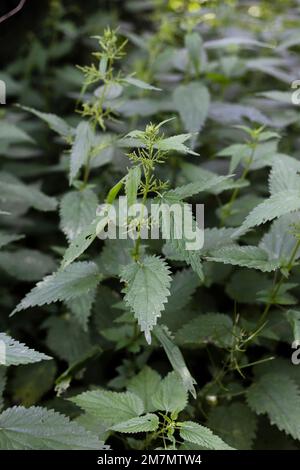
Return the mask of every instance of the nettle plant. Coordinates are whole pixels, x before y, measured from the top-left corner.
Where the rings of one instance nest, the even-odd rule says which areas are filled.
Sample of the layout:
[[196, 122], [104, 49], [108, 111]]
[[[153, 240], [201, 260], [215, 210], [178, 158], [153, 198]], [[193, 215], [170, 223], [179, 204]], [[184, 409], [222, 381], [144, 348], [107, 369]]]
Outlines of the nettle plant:
[[[125, 71], [125, 41], [121, 42], [115, 31], [108, 29], [97, 40], [99, 45], [91, 65], [80, 67], [83, 77], [82, 91], [77, 96], [77, 119], [65, 119], [27, 107], [21, 108], [45, 121], [57, 135], [65, 150], [54, 170], [67, 174], [69, 189], [59, 189], [58, 199], [45, 195], [37, 184], [27, 184], [8, 171], [0, 173], [1, 208], [3, 219], [10, 213], [14, 221], [30, 208], [45, 212], [58, 210], [60, 231], [65, 235], [67, 244], [57, 232], [57, 220], [51, 219], [50, 254], [15, 247], [23, 237], [21, 233], [1, 232], [0, 266], [6, 274], [22, 282], [38, 282], [16, 305], [0, 339], [3, 349], [0, 371], [0, 393], [4, 392], [7, 378], [9, 387], [0, 405], [5, 408], [0, 415], [0, 448], [102, 449], [106, 446], [139, 449], [244, 449], [269, 447], [268, 438], [280, 448], [297, 448], [299, 438], [300, 383], [298, 370], [290, 361], [290, 345], [299, 339], [300, 312], [297, 308], [300, 246], [300, 165], [297, 159], [279, 151], [280, 134], [262, 124], [264, 114], [249, 106], [212, 102], [213, 88], [227, 81], [235, 57], [223, 57], [224, 76], [218, 76], [216, 60], [208, 61], [202, 38], [194, 28], [194, 22], [187, 18], [187, 27], [182, 39], [183, 49], [168, 51], [171, 58], [162, 72], [182, 72], [181, 83], [167, 86], [166, 93]], [[230, 126], [235, 142], [219, 151], [215, 157], [229, 170], [217, 172], [199, 164], [198, 135], [209, 116], [218, 123], [218, 113], [248, 116], [252, 124]], [[162, 28], [149, 38], [141, 38], [143, 55], [140, 65], [142, 75], [155, 80], [157, 69], [149, 45], [156, 45], [156, 54], [164, 54], [161, 41], [176, 37]], [[36, 349], [46, 348], [47, 354], [37, 352], [12, 339], [9, 324], [13, 323], [17, 332], [26, 315], [31, 319], [31, 308], [35, 309], [32, 320], [36, 333]], [[118, 209], [125, 195], [129, 209], [140, 203], [141, 210], [127, 214], [116, 237], [110, 237], [108, 206]], [[194, 207], [186, 202], [205, 203], [204, 245], [190, 250], [189, 242], [203, 238], [203, 230], [197, 224]], [[158, 240], [144, 237], [157, 221], [144, 209], [154, 202], [157, 206], [162, 229]], [[2, 121], [3, 136], [31, 143], [29, 135], [15, 125]], [[174, 205], [189, 208], [189, 223], [182, 228], [182, 217], [171, 210]], [[209, 130], [203, 138], [206, 150], [214, 134]], [[6, 374], [7, 367], [18, 366], [17, 371]], [[29, 219], [44, 224], [47, 217]], [[167, 237], [164, 222], [170, 214]], [[269, 175], [266, 195], [266, 169]], [[279, 357], [278, 344], [284, 349]], [[30, 337], [30, 325], [24, 331]]]

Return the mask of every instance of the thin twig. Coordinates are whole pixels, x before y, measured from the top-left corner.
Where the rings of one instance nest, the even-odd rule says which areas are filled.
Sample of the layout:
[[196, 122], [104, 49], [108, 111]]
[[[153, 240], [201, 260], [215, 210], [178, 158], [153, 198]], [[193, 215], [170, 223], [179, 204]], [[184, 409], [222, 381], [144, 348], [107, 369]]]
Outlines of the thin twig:
[[5, 21], [9, 18], [13, 16], [17, 13], [22, 9], [26, 2], [26, 0], [20, 0], [19, 4], [12, 10], [6, 14], [1, 17], [0, 18], [0, 23], [4, 22]]

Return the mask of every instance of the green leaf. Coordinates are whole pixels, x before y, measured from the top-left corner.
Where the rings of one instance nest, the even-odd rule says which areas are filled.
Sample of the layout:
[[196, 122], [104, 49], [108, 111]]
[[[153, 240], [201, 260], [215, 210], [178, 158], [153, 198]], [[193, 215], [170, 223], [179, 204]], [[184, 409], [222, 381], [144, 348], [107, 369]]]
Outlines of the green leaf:
[[[43, 328], [47, 328], [47, 334], [46, 343], [49, 348], [56, 356], [65, 361], [67, 361], [70, 366], [80, 361], [90, 353], [93, 349], [88, 333], [84, 331], [77, 321], [70, 315], [64, 315], [63, 317], [51, 316], [43, 323]], [[67, 337], [69, 341], [65, 341]]]
[[216, 250], [211, 251], [210, 256], [207, 257], [207, 260], [217, 262], [251, 268], [261, 270], [259, 271], [268, 272], [276, 270], [280, 265], [277, 260], [269, 260], [267, 252], [260, 248], [253, 246], [241, 246], [234, 245], [230, 246], [226, 246]]
[[85, 392], [69, 399], [71, 401], [77, 405], [87, 413], [98, 418], [102, 422], [109, 426], [140, 416], [144, 411], [144, 407], [140, 398], [130, 392], [122, 393], [98, 390]]
[[168, 358], [174, 370], [181, 379], [184, 386], [187, 391], [191, 393], [194, 398], [196, 397], [196, 391], [194, 386], [197, 382], [195, 380], [191, 375], [189, 370], [186, 365], [184, 358], [178, 346], [172, 341], [171, 336], [167, 328], [164, 326], [157, 325], [154, 330], [154, 334], [163, 347]]
[[233, 144], [223, 149], [219, 152], [217, 154], [218, 156], [223, 157], [230, 156], [231, 158], [229, 169], [230, 173], [234, 172], [242, 160], [251, 158], [252, 153], [253, 151], [249, 145], [245, 144]]
[[126, 77], [122, 80], [129, 84], [141, 89], [148, 90], [162, 91], [160, 90], [162, 89], [153, 86], [141, 80], [134, 77]]
[[230, 245], [234, 243], [234, 239], [232, 235], [233, 235], [234, 229], [232, 228], [218, 228], [215, 227], [211, 228], [206, 228], [204, 232], [204, 245], [202, 251], [204, 253], [209, 253], [213, 250], [216, 250], [224, 246]]
[[127, 203], [129, 209], [131, 205], [136, 204], [137, 200], [137, 196], [138, 190], [141, 180], [141, 170], [139, 166], [135, 166], [130, 169], [127, 174], [125, 185], [125, 190], [127, 198]]
[[211, 343], [219, 347], [227, 347], [231, 345], [232, 341], [232, 330], [233, 326], [231, 318], [227, 315], [219, 313], [208, 313], [204, 314], [200, 314], [182, 327], [176, 334], [176, 339], [179, 344], [196, 344], [205, 345]]
[[300, 393], [298, 388], [294, 381], [286, 374], [274, 373], [268, 373], [259, 378], [247, 391], [247, 400], [250, 407], [258, 414], [267, 414], [272, 424], [277, 426], [279, 430], [284, 431], [295, 439], [300, 439]]
[[160, 383], [152, 397], [152, 402], [155, 410], [159, 410], [168, 412], [172, 412], [177, 414], [184, 409], [187, 405], [188, 395], [186, 390], [178, 376], [175, 372], [170, 372]]
[[133, 377], [129, 382], [127, 386], [128, 391], [133, 393], [143, 400], [144, 408], [147, 413], [148, 412], [155, 411], [155, 407], [154, 407], [152, 402], [152, 398], [158, 387], [161, 381], [161, 376], [155, 371], [149, 367], [145, 366], [140, 373]]
[[184, 143], [191, 138], [192, 134], [181, 134], [179, 135], [173, 136], [166, 138], [162, 139], [157, 143], [155, 144], [155, 148], [156, 148], [163, 151], [169, 151], [173, 150], [186, 154], [199, 155], [184, 144]]
[[[296, 240], [292, 232], [295, 224], [300, 223], [300, 215], [297, 211], [296, 213], [285, 215], [274, 221], [270, 229], [263, 237], [259, 244], [260, 248], [267, 252], [270, 260], [278, 261], [281, 266], [287, 265], [296, 244]], [[294, 257], [295, 261], [300, 257], [300, 248]]]
[[50, 272], [51, 272], [56, 268], [56, 264], [53, 259], [49, 256], [36, 250], [26, 249], [21, 249], [13, 252], [7, 251], [2, 251], [0, 254], [0, 267], [11, 276], [21, 281], [37, 281]]
[[71, 312], [74, 316], [83, 329], [84, 331], [88, 331], [88, 322], [90, 317], [93, 304], [95, 300], [96, 293], [96, 289], [92, 289], [91, 291], [73, 299], [67, 301], [66, 303]]
[[72, 240], [69, 246], [65, 252], [62, 262], [62, 268], [66, 268], [84, 252], [93, 242], [96, 238], [105, 228], [108, 222], [108, 217], [99, 216], [94, 219], [87, 227], [83, 228], [81, 232]]
[[207, 117], [210, 103], [210, 96], [207, 88], [200, 82], [194, 82], [186, 85], [181, 85], [176, 88], [173, 96], [175, 108], [180, 115], [184, 128], [187, 132], [199, 132], [203, 126]]
[[[181, 166], [183, 175], [185, 179], [198, 185], [207, 185], [209, 193], [217, 195], [221, 193], [226, 190], [247, 186], [247, 182], [244, 181], [234, 180], [228, 177], [224, 177], [220, 176], [213, 172], [191, 163], [184, 162]], [[217, 178], [220, 178], [218, 184], [216, 185]]]
[[70, 183], [72, 183], [74, 179], [77, 175], [82, 166], [87, 162], [92, 146], [94, 138], [94, 134], [90, 125], [88, 121], [81, 121], [76, 129], [75, 139], [72, 148], [71, 152], [70, 171]]
[[20, 180], [14, 176], [3, 171], [0, 175], [0, 200], [4, 200], [5, 204], [8, 201], [14, 203], [18, 203], [20, 202], [25, 203], [29, 206], [41, 211], [52, 211], [56, 209], [57, 203], [56, 199], [52, 197], [48, 197], [36, 188], [32, 186], [26, 185]]
[[57, 116], [54, 114], [44, 113], [29, 107], [23, 106], [21, 106], [22, 109], [29, 112], [33, 114], [47, 123], [52, 130], [56, 132], [60, 135], [64, 137], [70, 137], [75, 134], [75, 130], [70, 126], [61, 118]]
[[15, 241], [17, 241], [24, 238], [24, 235], [12, 234], [7, 232], [1, 231], [0, 232], [0, 248]]
[[183, 199], [189, 198], [201, 192], [210, 192], [210, 188], [217, 188], [223, 181], [228, 180], [229, 176], [220, 176], [214, 175], [206, 181], [193, 182], [182, 186], [177, 187], [176, 189], [170, 190], [164, 193], [163, 196], [164, 199], [170, 201], [179, 201]]
[[74, 239], [88, 226], [95, 220], [98, 203], [97, 197], [93, 191], [89, 189], [85, 189], [81, 191], [72, 191], [64, 195], [60, 204], [60, 226], [70, 242]]
[[246, 218], [242, 225], [235, 233], [236, 235], [242, 233], [247, 230], [253, 227], [258, 226], [279, 217], [292, 212], [296, 211], [300, 209], [300, 189], [298, 190], [289, 190], [281, 191], [273, 195], [260, 204], [254, 208]]
[[21, 405], [28, 407], [37, 403], [53, 386], [57, 369], [54, 361], [43, 361], [38, 363], [19, 366], [15, 371], [11, 384], [13, 401]]
[[107, 239], [100, 255], [98, 263], [101, 271], [105, 276], [112, 277], [120, 276], [120, 272], [123, 266], [130, 264], [132, 260], [131, 252], [132, 252], [134, 246], [133, 244], [133, 240], [129, 239], [121, 239], [115, 240], [111, 239]]
[[181, 314], [176, 315], [176, 313], [183, 310], [190, 301], [194, 293], [199, 285], [199, 279], [193, 271], [188, 269], [184, 269], [184, 270], [176, 272], [172, 279], [170, 291], [170, 296], [166, 305], [164, 315], [164, 323], [167, 318], [172, 323], [182, 320], [177, 316], [181, 317]]
[[7, 142], [16, 144], [17, 143], [33, 143], [34, 141], [28, 134], [14, 124], [7, 122], [2, 119], [1, 118], [0, 125], [0, 141], [3, 142]]
[[156, 324], [158, 316], [159, 318], [170, 293], [169, 289], [171, 279], [169, 269], [165, 261], [158, 257], [154, 256], [147, 256], [140, 262], [131, 264], [123, 268], [121, 272], [122, 280], [126, 285], [123, 291], [125, 295], [124, 299], [126, 303], [132, 310], [139, 323], [142, 332], [144, 332], [147, 342], [151, 344], [151, 331]]
[[212, 429], [231, 446], [237, 449], [246, 450], [251, 449], [256, 435], [257, 422], [255, 414], [244, 404], [240, 403], [234, 403], [227, 405], [222, 405], [212, 409], [209, 414], [208, 419], [208, 426]]
[[104, 101], [111, 100], [113, 100], [117, 98], [121, 95], [123, 91], [123, 87], [120, 83], [114, 82], [110, 82], [100, 86], [94, 91], [94, 95]]
[[179, 423], [180, 427], [180, 434], [181, 438], [185, 440], [194, 444], [202, 446], [208, 449], [217, 450], [233, 450], [232, 447], [228, 446], [221, 438], [213, 434], [211, 430], [194, 422], [190, 421], [187, 421]]
[[[162, 236], [167, 242], [172, 251], [179, 256], [179, 259], [184, 260], [198, 275], [202, 281], [204, 276], [203, 277], [202, 263], [199, 251], [202, 247], [204, 242], [204, 231], [198, 227], [198, 222], [195, 220], [190, 206], [180, 201], [173, 205], [168, 205], [168, 201], [163, 200], [161, 206], [156, 206], [159, 213], [160, 221], [160, 225], [162, 232]], [[154, 215], [153, 220], [157, 217], [157, 215]]]
[[69, 266], [63, 271], [57, 271], [51, 275], [47, 276], [34, 287], [14, 309], [13, 314], [30, 307], [43, 305], [58, 301], [65, 301], [73, 299], [89, 292], [95, 288], [101, 279], [97, 265], [92, 262], [77, 262]]
[[299, 162], [296, 160], [289, 160], [286, 163], [285, 159], [277, 159], [272, 167], [269, 178], [269, 187], [271, 195], [275, 195], [282, 191], [290, 190], [294, 190], [299, 191], [300, 187], [300, 177], [298, 173], [299, 171]]
[[186, 34], [185, 37], [185, 46], [188, 52], [196, 74], [199, 74], [200, 68], [203, 72], [206, 65], [206, 57], [205, 52], [203, 46], [203, 42], [201, 37], [198, 32], [194, 31]]
[[72, 422], [66, 417], [52, 410], [47, 410], [40, 407], [32, 407], [27, 409], [23, 407], [14, 407], [6, 410], [0, 415], [0, 448], [3, 450], [98, 450], [102, 448], [102, 445], [98, 438], [74, 422]]
[[126, 433], [152, 432], [157, 430], [159, 424], [159, 420], [158, 416], [154, 414], [148, 413], [148, 414], [125, 421], [114, 425], [110, 429], [117, 432]]
[[50, 360], [50, 357], [42, 353], [40, 353], [15, 340], [9, 336], [4, 333], [0, 333], [0, 364], [7, 366], [24, 364], [28, 364], [38, 362], [44, 360]]

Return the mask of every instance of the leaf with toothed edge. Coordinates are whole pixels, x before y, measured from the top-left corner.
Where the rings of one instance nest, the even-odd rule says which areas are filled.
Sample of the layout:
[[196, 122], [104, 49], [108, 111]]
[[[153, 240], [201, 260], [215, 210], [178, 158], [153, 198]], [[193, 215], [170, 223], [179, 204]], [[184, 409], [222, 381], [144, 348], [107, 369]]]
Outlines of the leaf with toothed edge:
[[0, 353], [0, 365], [8, 366], [15, 365], [19, 365], [35, 363], [44, 360], [51, 360], [52, 358], [42, 353], [36, 351], [30, 348], [24, 344], [17, 341], [4, 333], [0, 333], [0, 345], [4, 345], [4, 358]]
[[104, 448], [102, 444], [95, 435], [80, 426], [75, 422], [70, 421], [67, 417], [57, 412], [40, 407], [34, 407], [27, 408], [15, 406], [7, 409], [0, 414], [0, 449], [5, 450], [99, 450]]
[[161, 316], [161, 313], [164, 309], [164, 305], [167, 301], [167, 298], [170, 294], [170, 288], [171, 278], [169, 269], [165, 261], [158, 257], [154, 256], [147, 256], [140, 262], [132, 263], [124, 267], [121, 271], [121, 279], [126, 284], [123, 290], [125, 294], [124, 299], [126, 303], [132, 310], [140, 325], [141, 331], [145, 333], [145, 337], [148, 343], [151, 344], [151, 331], [157, 322], [157, 318]]
[[12, 314], [31, 307], [43, 305], [58, 301], [67, 301], [75, 298], [92, 291], [102, 279], [97, 266], [94, 262], [77, 262], [72, 264], [62, 271], [58, 271], [46, 277], [35, 286], [23, 299], [17, 306], [12, 313]]
[[146, 414], [146, 415], [130, 419], [130, 420], [116, 424], [110, 428], [111, 430], [123, 433], [130, 433], [151, 432], [156, 431], [159, 425], [159, 419], [157, 415], [150, 413]]

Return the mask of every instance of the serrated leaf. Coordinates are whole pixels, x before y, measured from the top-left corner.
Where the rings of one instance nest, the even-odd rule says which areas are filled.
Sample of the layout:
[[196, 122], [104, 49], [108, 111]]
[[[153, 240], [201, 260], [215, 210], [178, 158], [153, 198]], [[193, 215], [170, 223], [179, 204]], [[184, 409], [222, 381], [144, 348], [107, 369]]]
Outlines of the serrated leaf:
[[202, 262], [199, 251], [202, 247], [204, 242], [204, 230], [198, 226], [198, 222], [195, 220], [190, 206], [180, 201], [173, 205], [168, 205], [168, 201], [164, 202], [161, 206], [156, 206], [157, 214], [152, 214], [153, 221], [157, 221], [159, 215], [161, 223], [160, 225], [162, 233], [162, 237], [166, 240], [172, 251], [188, 264], [197, 274], [203, 280]]
[[90, 125], [88, 121], [81, 121], [76, 129], [75, 137], [71, 152], [70, 161], [70, 184], [74, 180], [82, 166], [87, 162], [92, 146], [94, 138], [94, 134]]
[[125, 184], [125, 191], [127, 199], [128, 209], [131, 205], [136, 204], [137, 200], [137, 194], [141, 179], [141, 170], [139, 166], [134, 166], [128, 171]]
[[198, 155], [198, 154], [185, 145], [185, 142], [191, 138], [192, 134], [181, 134], [179, 135], [173, 136], [162, 139], [157, 143], [155, 144], [155, 148], [156, 148], [163, 151], [169, 151], [173, 150], [186, 154]]
[[134, 246], [133, 244], [133, 240], [129, 239], [121, 239], [117, 240], [107, 239], [100, 255], [98, 264], [102, 273], [106, 276], [111, 277], [119, 276], [121, 271], [122, 267], [129, 264], [132, 260], [131, 252], [132, 252]]
[[[270, 260], [277, 260], [281, 266], [287, 264], [296, 245], [296, 240], [292, 232], [295, 224], [300, 223], [300, 215], [297, 211], [296, 213], [285, 215], [274, 221], [270, 229], [263, 237], [259, 244], [260, 248], [267, 252]], [[300, 248], [295, 255], [294, 259], [297, 260], [300, 255]]]
[[141, 89], [148, 90], [161, 91], [161, 89], [153, 86], [141, 80], [134, 77], [126, 77], [122, 80], [129, 84]]
[[228, 347], [232, 342], [232, 330], [233, 326], [231, 318], [227, 315], [219, 313], [208, 313], [204, 314], [201, 314], [183, 326], [176, 334], [176, 339], [179, 344], [197, 344], [204, 345], [208, 343], [212, 343], [219, 347]]
[[175, 317], [173, 320], [176, 322], [176, 312], [181, 311], [190, 301], [192, 296], [196, 290], [199, 285], [199, 278], [191, 269], [186, 269], [181, 271], [177, 271], [173, 277], [170, 290], [170, 296], [166, 305], [164, 315], [164, 322], [166, 318], [172, 320], [171, 316]]
[[58, 133], [60, 135], [64, 137], [68, 137], [72, 136], [75, 132], [75, 130], [70, 126], [61, 118], [57, 116], [54, 114], [44, 113], [29, 107], [23, 106], [21, 106], [22, 109], [29, 112], [33, 114], [47, 123], [51, 129]]
[[52, 358], [44, 354], [31, 349], [24, 344], [17, 341], [12, 338], [4, 333], [0, 333], [0, 344], [1, 348], [0, 355], [0, 364], [6, 366], [35, 363], [44, 360], [48, 360], [52, 359]]
[[251, 268], [261, 270], [259, 271], [268, 272], [276, 270], [281, 264], [276, 260], [269, 260], [267, 252], [260, 248], [253, 246], [241, 246], [233, 245], [231, 246], [226, 246], [216, 250], [212, 250], [210, 254], [207, 258], [207, 260], [217, 262]]
[[69, 300], [66, 303], [71, 312], [74, 316], [85, 332], [88, 330], [88, 321], [91, 314], [92, 306], [95, 300], [96, 293], [96, 289], [93, 289], [87, 293], [80, 296], [80, 297]]
[[284, 431], [295, 439], [300, 439], [300, 393], [296, 383], [286, 374], [274, 373], [270, 373], [259, 377], [247, 391], [247, 400], [250, 407], [258, 414], [267, 414], [272, 424], [277, 426], [279, 430]]
[[88, 333], [84, 331], [77, 321], [71, 315], [66, 315], [62, 317], [50, 316], [43, 324], [43, 328], [47, 329], [46, 345], [47, 345], [54, 355], [65, 361], [67, 361], [70, 366], [86, 357], [93, 349], [90, 338]]
[[157, 415], [150, 413], [146, 414], [146, 415], [138, 417], [116, 424], [110, 428], [113, 431], [124, 433], [132, 433], [147, 432], [151, 432], [156, 431], [159, 425], [159, 419]]
[[203, 254], [210, 253], [212, 250], [216, 250], [225, 246], [230, 245], [234, 243], [233, 235], [234, 229], [232, 228], [218, 228], [215, 227], [211, 228], [206, 228], [204, 231], [204, 245], [202, 251]]
[[29, 206], [41, 211], [52, 211], [56, 209], [57, 203], [56, 199], [52, 197], [47, 196], [36, 188], [32, 186], [26, 185], [20, 180], [14, 176], [3, 172], [0, 175], [0, 198], [4, 203], [9, 202], [18, 203], [20, 202], [25, 203]]
[[98, 438], [74, 422], [72, 422], [65, 416], [51, 410], [44, 409], [40, 407], [32, 407], [27, 409], [23, 407], [15, 407], [5, 410], [0, 416], [0, 448], [3, 450], [90, 450], [98, 450], [102, 448], [102, 445]]
[[[213, 172], [191, 163], [184, 162], [181, 166], [183, 175], [185, 179], [189, 181], [198, 185], [202, 184], [209, 186], [209, 191], [207, 192], [217, 195], [221, 193], [226, 190], [233, 189], [247, 185], [246, 181], [233, 180], [232, 178], [226, 177], [220, 176]], [[220, 178], [218, 184], [213, 184], [216, 182], [216, 178]]]
[[170, 293], [169, 289], [171, 280], [168, 267], [164, 260], [155, 256], [146, 256], [140, 263], [133, 263], [123, 268], [121, 272], [122, 281], [126, 283], [124, 290], [125, 295], [124, 299], [126, 303], [132, 310], [139, 323], [142, 332], [144, 332], [147, 342], [151, 344], [151, 331], [156, 324], [158, 317], [160, 317], [168, 297]]
[[180, 422], [180, 434], [181, 438], [185, 440], [194, 444], [202, 446], [205, 448], [215, 450], [233, 450], [232, 447], [228, 446], [221, 438], [213, 434], [211, 430], [194, 422], [190, 421]]
[[279, 217], [292, 212], [296, 211], [300, 209], [300, 189], [298, 190], [289, 190], [281, 191], [273, 195], [260, 204], [254, 208], [246, 218], [243, 223], [241, 227], [235, 232], [236, 235], [242, 233], [247, 230], [253, 227], [258, 226]]
[[201, 82], [196, 82], [185, 85], [181, 85], [176, 88], [173, 96], [175, 108], [179, 113], [185, 130], [189, 132], [199, 132], [204, 124], [209, 110], [210, 96], [208, 90]]
[[132, 393], [128, 392], [122, 393], [98, 390], [85, 392], [69, 399], [71, 401], [77, 405], [86, 412], [98, 418], [102, 422], [109, 426], [122, 422], [141, 415], [144, 411], [144, 407], [141, 399]]
[[222, 176], [214, 175], [209, 180], [189, 183], [183, 186], [180, 186], [172, 190], [167, 191], [163, 194], [163, 198], [168, 201], [179, 201], [183, 199], [189, 198], [201, 192], [210, 192], [210, 189], [213, 188], [218, 187], [223, 181], [228, 180], [229, 176]]
[[154, 334], [160, 343], [163, 347], [168, 358], [174, 370], [181, 379], [186, 391], [190, 392], [195, 399], [196, 396], [196, 391], [194, 386], [197, 382], [192, 376], [186, 364], [183, 356], [178, 346], [172, 341], [171, 336], [167, 328], [164, 326], [157, 325], [154, 330]]
[[188, 396], [187, 392], [181, 381], [178, 376], [175, 372], [170, 372], [160, 383], [152, 397], [152, 403], [155, 408], [155, 410], [159, 410], [169, 412], [173, 412], [177, 414], [185, 408], [187, 404]]
[[257, 422], [255, 414], [244, 404], [240, 403], [233, 403], [227, 406], [222, 405], [212, 409], [209, 414], [208, 419], [208, 426], [212, 429], [231, 446], [237, 449], [244, 450], [251, 449], [256, 435]]
[[152, 398], [158, 387], [162, 379], [160, 375], [154, 370], [147, 366], [145, 366], [139, 373], [130, 380], [127, 386], [128, 391], [133, 393], [142, 399], [146, 413], [147, 412], [155, 411], [155, 407], [154, 407], [152, 402]]
[[93, 191], [89, 189], [85, 189], [82, 191], [72, 191], [66, 194], [62, 199], [60, 205], [60, 226], [70, 242], [74, 239], [88, 226], [92, 223], [95, 218], [98, 204], [97, 197]]
[[108, 218], [96, 217], [87, 227], [83, 228], [81, 232], [72, 240], [69, 246], [65, 252], [62, 262], [62, 268], [66, 268], [82, 254], [93, 242], [96, 238], [106, 226], [108, 222]]
[[13, 314], [30, 307], [43, 305], [58, 301], [67, 301], [73, 299], [89, 292], [95, 288], [100, 281], [101, 277], [96, 264], [92, 262], [77, 262], [69, 266], [63, 271], [57, 271], [51, 275], [47, 276], [34, 287], [14, 309]]
[[269, 178], [269, 189], [271, 195], [275, 195], [281, 191], [292, 190], [300, 191], [300, 177], [298, 173], [299, 171], [299, 163], [296, 159], [293, 164], [293, 160], [277, 159], [272, 167]]

